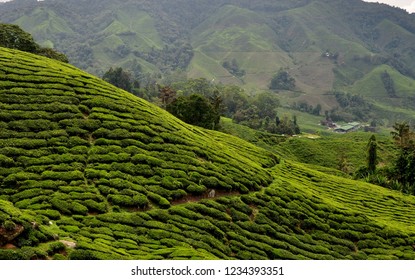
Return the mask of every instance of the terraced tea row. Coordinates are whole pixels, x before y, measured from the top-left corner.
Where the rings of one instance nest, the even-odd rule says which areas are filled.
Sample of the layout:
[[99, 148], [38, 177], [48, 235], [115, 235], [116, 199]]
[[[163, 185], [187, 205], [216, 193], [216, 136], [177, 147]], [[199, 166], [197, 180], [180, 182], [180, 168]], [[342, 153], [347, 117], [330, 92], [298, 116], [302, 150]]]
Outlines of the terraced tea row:
[[298, 164], [292, 163], [288, 163], [284, 165], [279, 165], [277, 169], [278, 174], [282, 174], [281, 179], [289, 189], [302, 189], [304, 185], [307, 185], [307, 191], [315, 196], [323, 199], [325, 203], [339, 208], [354, 211], [352, 212], [363, 213], [372, 220], [379, 224], [393, 228], [409, 234], [414, 232], [415, 228], [413, 222], [415, 215], [415, 199], [413, 196], [403, 195], [398, 192], [392, 191], [381, 187], [346, 179], [341, 180], [337, 177], [328, 175], [322, 178], [317, 172]]
[[169, 207], [170, 202], [189, 196], [207, 193], [212, 189], [245, 192], [259, 189], [270, 184], [271, 176], [264, 168], [276, 164], [277, 158], [253, 146], [240, 142], [238, 146], [222, 144], [215, 140], [216, 135], [185, 124], [155, 106], [119, 90], [69, 66], [47, 60], [37, 59], [33, 56], [2, 49], [0, 80], [0, 153], [3, 164], [0, 170], [2, 183], [1, 196], [12, 201], [21, 208], [38, 209], [54, 208], [63, 214], [103, 213], [114, 207], [133, 209], [146, 209], [150, 207]]
[[415, 235], [405, 233], [396, 229], [380, 225], [364, 214], [331, 206], [321, 199], [308, 193], [307, 186], [303, 185], [304, 190], [298, 189], [288, 189], [286, 184], [276, 182], [263, 191], [232, 197], [224, 197], [176, 206], [169, 208], [136, 213], [108, 213], [95, 216], [76, 216], [58, 221], [59, 227], [71, 232], [70, 236], [78, 241], [77, 249], [70, 258], [129, 259], [143, 258], [148, 259], [330, 259], [413, 259], [415, 255], [412, 246], [415, 242]]

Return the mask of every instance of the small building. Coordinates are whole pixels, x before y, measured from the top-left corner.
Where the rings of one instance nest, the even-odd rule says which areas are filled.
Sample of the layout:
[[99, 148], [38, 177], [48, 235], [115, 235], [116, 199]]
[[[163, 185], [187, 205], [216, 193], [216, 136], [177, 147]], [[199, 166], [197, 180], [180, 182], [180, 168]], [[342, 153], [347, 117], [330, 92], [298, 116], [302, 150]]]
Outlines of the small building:
[[352, 122], [342, 126], [340, 126], [334, 129], [335, 132], [340, 133], [347, 133], [351, 132], [356, 131], [361, 127], [360, 123], [356, 122]]

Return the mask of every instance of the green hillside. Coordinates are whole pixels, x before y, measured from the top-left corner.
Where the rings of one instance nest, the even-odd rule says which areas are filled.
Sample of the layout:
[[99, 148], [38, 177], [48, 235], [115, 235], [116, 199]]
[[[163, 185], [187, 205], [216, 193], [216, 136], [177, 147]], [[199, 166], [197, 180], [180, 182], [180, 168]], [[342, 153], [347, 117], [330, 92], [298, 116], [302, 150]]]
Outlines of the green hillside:
[[0, 54], [0, 245], [0, 259], [280, 259], [415, 259], [413, 221], [415, 215], [415, 198], [375, 186], [324, 174], [284, 159], [235, 137], [185, 124], [161, 109], [69, 65], [30, 54], [2, 48]]
[[[268, 89], [274, 75], [282, 68], [295, 79], [295, 88], [290, 91], [282, 90], [276, 93], [285, 107], [295, 109], [295, 104], [304, 103], [316, 107], [321, 106], [321, 116], [325, 111], [337, 110], [342, 104], [327, 92], [341, 91], [362, 96], [372, 108], [372, 112], [363, 115], [358, 113], [362, 108], [343, 108], [336, 114], [342, 116], [342, 121], [379, 122], [389, 126], [398, 120], [415, 121], [412, 103], [415, 90], [415, 58], [415, 22], [413, 16], [401, 9], [359, 0], [314, 0], [281, 1], [263, 0], [254, 1], [215, 0], [211, 1], [125, 0], [82, 1], [78, 0], [51, 0], [47, 1], [17, 1], [1, 3], [0, 21], [17, 24], [33, 35], [36, 40], [46, 47], [52, 47], [66, 54], [72, 64], [92, 74], [101, 76], [111, 67], [122, 67], [135, 75], [143, 86], [173, 80], [177, 77], [198, 78], [202, 77], [214, 83], [232, 84], [240, 86], [254, 95]], [[396, 87], [397, 97], [388, 98], [379, 76], [384, 70], [388, 71]], [[236, 63], [239, 75], [223, 65], [227, 63]]]
[[[219, 12], [212, 15], [204, 21], [192, 31], [192, 44], [196, 54], [189, 67], [189, 73], [190, 77], [211, 76], [219, 81], [237, 84], [246, 84], [266, 89], [273, 74], [277, 72], [279, 68], [291, 65], [291, 59], [277, 46], [277, 35], [267, 24], [263, 17], [257, 13], [249, 10], [230, 5], [227, 5], [221, 8]], [[246, 71], [246, 76], [240, 80], [222, 67], [223, 61], [230, 61], [234, 58], [242, 69]], [[199, 69], [203, 69], [207, 73], [201, 73]], [[204, 67], [207, 63], [210, 67]]]

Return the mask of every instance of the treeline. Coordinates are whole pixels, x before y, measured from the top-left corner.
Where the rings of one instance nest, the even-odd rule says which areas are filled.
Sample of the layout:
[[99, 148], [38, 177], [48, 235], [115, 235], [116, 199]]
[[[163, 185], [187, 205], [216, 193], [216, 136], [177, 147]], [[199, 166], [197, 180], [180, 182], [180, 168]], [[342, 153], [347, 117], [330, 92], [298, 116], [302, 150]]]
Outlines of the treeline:
[[375, 135], [370, 138], [367, 147], [367, 165], [358, 169], [353, 176], [357, 179], [363, 179], [369, 182], [408, 194], [415, 195], [415, 132], [407, 122], [396, 122], [393, 127], [394, 130], [391, 133], [397, 151], [397, 155], [395, 160], [387, 165], [379, 167], [379, 160], [377, 152], [378, 146]]
[[193, 57], [194, 53], [193, 49], [189, 42], [180, 40], [175, 42], [170, 46], [165, 45], [163, 49], [158, 49], [152, 48], [152, 50], [148, 52], [134, 51], [134, 54], [150, 63], [155, 65], [163, 72], [171, 70], [186, 69], [190, 62]]
[[339, 91], [327, 92], [328, 95], [333, 95], [339, 105], [336, 107], [324, 112], [326, 119], [335, 122], [349, 122], [357, 120], [366, 122], [375, 119], [379, 119], [374, 109], [373, 104], [369, 102], [361, 96], [354, 94]]
[[292, 135], [300, 133], [300, 129], [296, 117], [290, 117], [286, 115], [278, 115], [277, 109], [281, 105], [276, 93], [265, 91], [252, 96], [248, 94], [240, 86], [216, 84], [202, 78], [189, 80], [183, 77], [167, 77], [163, 79], [156, 75], [133, 73], [126, 71], [121, 68], [111, 68], [104, 74], [103, 79], [112, 84], [158, 105], [184, 121], [188, 123], [211, 129], [218, 129], [220, 116], [225, 116], [240, 124], [248, 126], [254, 129], [265, 131], [272, 133]]
[[4, 24], [0, 23], [0, 46], [12, 49], [16, 49], [36, 54], [47, 57], [64, 62], [68, 62], [68, 58], [63, 54], [56, 51], [50, 48], [43, 48], [38, 45], [30, 34], [22, 30], [19, 26], [10, 24]]

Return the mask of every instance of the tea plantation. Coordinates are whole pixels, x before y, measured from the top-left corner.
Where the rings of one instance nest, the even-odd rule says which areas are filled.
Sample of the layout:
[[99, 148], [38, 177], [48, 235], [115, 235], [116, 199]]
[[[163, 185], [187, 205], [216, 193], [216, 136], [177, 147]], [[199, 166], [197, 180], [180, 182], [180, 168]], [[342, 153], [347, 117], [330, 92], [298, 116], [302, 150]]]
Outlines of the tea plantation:
[[324, 174], [284, 159], [233, 136], [188, 125], [155, 106], [77, 69], [70, 65], [14, 50], [0, 48], [0, 259], [415, 259], [415, 198], [375, 186]]

